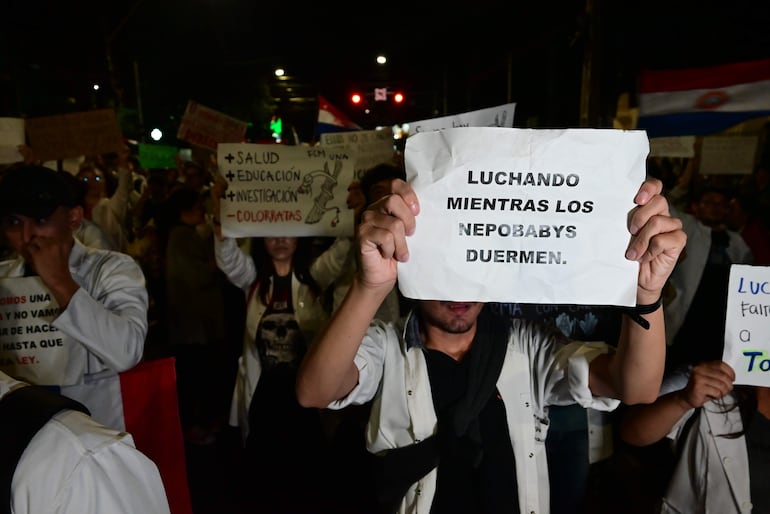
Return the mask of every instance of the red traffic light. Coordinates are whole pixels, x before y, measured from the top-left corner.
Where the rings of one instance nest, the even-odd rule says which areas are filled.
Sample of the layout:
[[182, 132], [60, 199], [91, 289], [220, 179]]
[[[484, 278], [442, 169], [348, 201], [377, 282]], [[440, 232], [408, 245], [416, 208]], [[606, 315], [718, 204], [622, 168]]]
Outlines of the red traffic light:
[[353, 104], [360, 104], [362, 100], [361, 94], [355, 93], [351, 95], [350, 99]]
[[404, 95], [402, 93], [398, 92], [393, 95], [393, 99], [395, 103], [402, 103], [404, 99]]

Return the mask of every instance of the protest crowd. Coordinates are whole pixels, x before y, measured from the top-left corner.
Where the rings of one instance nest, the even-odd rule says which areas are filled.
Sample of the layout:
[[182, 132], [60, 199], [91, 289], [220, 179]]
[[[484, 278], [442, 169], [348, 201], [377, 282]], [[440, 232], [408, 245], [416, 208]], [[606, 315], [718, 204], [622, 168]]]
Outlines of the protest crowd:
[[[222, 147], [175, 153], [173, 166], [144, 167], [137, 148], [124, 141], [108, 152], [80, 156], [74, 168], [64, 169], [61, 158], [42, 162], [34, 145], [20, 145], [18, 161], [0, 165], [0, 346], [0, 426], [0, 433], [24, 441], [12, 462], [3, 457], [1, 488], [14, 513], [59, 512], [361, 514], [365, 513], [530, 512], [536, 514], [761, 513], [770, 511], [770, 494], [761, 481], [770, 460], [770, 388], [734, 384], [736, 372], [723, 358], [731, 265], [770, 266], [770, 150], [761, 148], [749, 174], [703, 175], [700, 144], [690, 157], [648, 157], [634, 199], [628, 255], [639, 264], [637, 308], [613, 305], [416, 300], [401, 294], [396, 278], [422, 205], [407, 176], [403, 145], [367, 164], [341, 184], [343, 210], [320, 212], [348, 228], [338, 235], [299, 235], [288, 227], [254, 235], [240, 232], [223, 205], [234, 186], [224, 175]], [[35, 349], [11, 329], [13, 312], [32, 313], [23, 330], [51, 332]], [[312, 173], [330, 181], [341, 171], [330, 166]], [[19, 403], [41, 406], [28, 422]], [[40, 299], [51, 312], [24, 310]], [[19, 372], [42, 360], [43, 371]]]

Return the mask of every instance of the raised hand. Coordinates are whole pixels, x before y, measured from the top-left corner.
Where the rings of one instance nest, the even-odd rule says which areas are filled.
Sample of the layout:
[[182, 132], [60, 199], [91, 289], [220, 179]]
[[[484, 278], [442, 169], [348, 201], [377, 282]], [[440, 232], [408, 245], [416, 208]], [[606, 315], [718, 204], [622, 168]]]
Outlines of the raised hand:
[[710, 361], [701, 363], [695, 366], [692, 371], [686, 388], [679, 392], [679, 397], [685, 404], [691, 408], [696, 408], [700, 407], [708, 401], [720, 399], [732, 391], [735, 378], [734, 370], [726, 363], [722, 361]]
[[641, 304], [654, 303], [660, 296], [661, 292], [676, 264], [688, 238], [682, 229], [681, 220], [670, 215], [667, 200], [661, 195], [662, 183], [656, 179], [648, 179], [642, 185], [634, 200], [637, 205], [629, 217], [629, 228], [632, 238], [626, 253], [627, 259], [639, 261], [639, 272], [637, 302]]
[[391, 184], [391, 193], [373, 204], [363, 212], [362, 220], [357, 230], [359, 246], [362, 280], [365, 285], [376, 287], [383, 286], [391, 289], [397, 279], [397, 263], [407, 261], [409, 253], [405, 237], [414, 233], [416, 222], [415, 216], [420, 212], [417, 197], [410, 184], [400, 179], [395, 179]]

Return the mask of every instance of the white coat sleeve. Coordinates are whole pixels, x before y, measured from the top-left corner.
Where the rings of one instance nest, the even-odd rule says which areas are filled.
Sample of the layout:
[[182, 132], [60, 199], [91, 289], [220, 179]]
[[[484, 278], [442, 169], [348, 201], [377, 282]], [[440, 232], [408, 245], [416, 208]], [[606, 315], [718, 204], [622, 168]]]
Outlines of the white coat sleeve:
[[318, 285], [323, 289], [327, 288], [345, 272], [346, 265], [351, 262], [348, 258], [352, 248], [352, 239], [348, 237], [338, 237], [329, 247], [314, 260], [310, 268], [311, 275]]
[[131, 368], [141, 361], [148, 328], [147, 314], [149, 303], [144, 274], [134, 259], [125, 254], [111, 252], [100, 265], [93, 267], [87, 276], [74, 277], [81, 287], [73, 296], [67, 306], [51, 324], [83, 345], [111, 369], [121, 372]]
[[216, 263], [218, 267], [227, 277], [230, 282], [241, 289], [247, 290], [255, 281], [257, 277], [257, 272], [253, 259], [244, 253], [238, 245], [236, 239], [232, 238], [226, 238], [221, 242], [215, 236], [214, 241], [214, 250]]

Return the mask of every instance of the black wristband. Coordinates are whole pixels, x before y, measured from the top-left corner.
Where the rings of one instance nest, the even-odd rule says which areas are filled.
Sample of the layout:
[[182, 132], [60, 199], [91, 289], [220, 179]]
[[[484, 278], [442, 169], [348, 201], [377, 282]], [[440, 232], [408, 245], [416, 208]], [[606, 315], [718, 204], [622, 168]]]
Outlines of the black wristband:
[[634, 307], [629, 307], [623, 308], [623, 312], [646, 330], [649, 330], [651, 324], [641, 315], [649, 314], [654, 312], [661, 308], [663, 302], [662, 293], [657, 301], [651, 304], [642, 305], [638, 305]]

